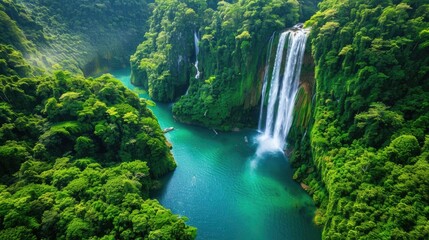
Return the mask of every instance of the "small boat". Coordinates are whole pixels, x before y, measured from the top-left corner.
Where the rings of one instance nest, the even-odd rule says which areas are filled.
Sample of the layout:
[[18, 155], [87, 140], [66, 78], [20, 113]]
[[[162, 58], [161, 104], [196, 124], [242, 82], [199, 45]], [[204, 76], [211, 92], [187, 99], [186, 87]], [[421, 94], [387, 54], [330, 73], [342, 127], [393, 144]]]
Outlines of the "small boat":
[[244, 139], [245, 143], [248, 143], [248, 139], [247, 136], [244, 136]]
[[169, 127], [167, 128], [166, 128], [162, 131], [165, 133], [167, 133], [174, 130], [174, 127]]

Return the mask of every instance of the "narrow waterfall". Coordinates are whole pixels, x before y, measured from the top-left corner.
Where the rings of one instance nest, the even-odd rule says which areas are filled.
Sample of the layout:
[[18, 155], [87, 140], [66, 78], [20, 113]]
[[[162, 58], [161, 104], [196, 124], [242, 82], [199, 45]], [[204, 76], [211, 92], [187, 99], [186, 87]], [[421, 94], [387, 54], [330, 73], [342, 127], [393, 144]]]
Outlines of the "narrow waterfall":
[[[261, 116], [259, 120], [261, 126], [265, 121], [265, 128], [259, 130], [263, 132], [259, 139], [260, 145], [259, 151], [269, 151], [283, 149], [286, 143], [286, 138], [290, 129], [293, 119], [293, 110], [295, 102], [295, 98], [298, 88], [302, 62], [304, 54], [308, 30], [303, 29], [298, 26], [281, 33], [277, 47], [276, 55], [272, 73], [271, 81], [263, 87], [262, 97], [268, 93], [268, 103], [265, 117]], [[261, 104], [261, 113], [264, 109], [264, 101]], [[286, 44], [287, 50], [284, 56], [284, 50]]]
[[198, 66], [198, 62], [199, 48], [199, 40], [196, 32], [194, 32], [194, 38], [195, 52], [195, 56], [196, 60], [194, 64], [194, 65], [196, 69], [196, 73], [195, 77], [197, 80], [200, 76], [200, 74]]
[[265, 96], [267, 85], [269, 74], [271, 53], [272, 51], [272, 47], [275, 34], [276, 33], [273, 33], [269, 41], [269, 44], [267, 50], [266, 58], [266, 62], [264, 70], [263, 86], [262, 91], [261, 101], [260, 114], [258, 124], [258, 131], [262, 132], [262, 122], [261, 120], [263, 116], [265, 97]]

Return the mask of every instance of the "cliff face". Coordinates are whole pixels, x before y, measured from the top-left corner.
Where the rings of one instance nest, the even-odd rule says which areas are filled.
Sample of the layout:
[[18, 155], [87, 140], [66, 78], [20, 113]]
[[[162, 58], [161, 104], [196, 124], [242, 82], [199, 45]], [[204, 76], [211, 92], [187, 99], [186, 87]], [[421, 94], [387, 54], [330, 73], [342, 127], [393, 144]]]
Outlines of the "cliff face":
[[[301, 71], [300, 84], [295, 103], [293, 121], [287, 140], [288, 144], [287, 146], [291, 164], [295, 169], [294, 179], [305, 186], [305, 190], [312, 194], [313, 194], [313, 189], [302, 183], [304, 181], [309, 184], [310, 179], [314, 180], [313, 185], [314, 190], [317, 187], [323, 189], [323, 183], [319, 178], [319, 173], [315, 167], [312, 158], [312, 152], [310, 142], [310, 135], [314, 121], [314, 112], [316, 84], [316, 76], [314, 59], [312, 55], [311, 44], [311, 37], [307, 42], [306, 51], [304, 55], [302, 68]], [[318, 203], [317, 200], [314, 202]]]
[[133, 84], [141, 86], [148, 90], [150, 97], [154, 100], [162, 102], [170, 102], [176, 99], [181, 95], [185, 93], [191, 77], [193, 63], [196, 59], [196, 55], [194, 51], [194, 33], [198, 31], [197, 23], [200, 18], [197, 13], [207, 6], [204, 4], [190, 7], [183, 2], [175, 1], [161, 1], [157, 3], [152, 15], [149, 20], [149, 29], [145, 36], [145, 41], [138, 46], [136, 52], [132, 55], [130, 60], [132, 73], [131, 80]]
[[[133, 82], [147, 88], [151, 97], [158, 101], [171, 101], [178, 100], [173, 106], [173, 113], [178, 120], [185, 122], [226, 130], [236, 127], [249, 126], [255, 126], [257, 122], [257, 111], [261, 94], [263, 71], [265, 67], [267, 46], [273, 31], [281, 31], [297, 22], [301, 13], [308, 14], [312, 7], [305, 8], [297, 2], [289, 1], [279, 4], [275, 1], [258, 1], [229, 3], [224, 1], [220, 2], [217, 7], [210, 5], [196, 4], [192, 1], [170, 1], [166, 3], [155, 3], [154, 14], [150, 19], [151, 31], [131, 59]], [[194, 64], [197, 59], [194, 50], [193, 31], [199, 36], [199, 53], [198, 57], [200, 76], [195, 78], [196, 72]], [[176, 72], [178, 59], [181, 54], [184, 66], [180, 68], [180, 76]], [[177, 9], [173, 12], [182, 12], [181, 19], [168, 14], [170, 9]], [[174, 34], [165, 34], [171, 32], [168, 28], [169, 24], [174, 26]], [[178, 40], [176, 36], [182, 36], [182, 40]]]
[[316, 65], [316, 91], [313, 107], [314, 122], [310, 124], [309, 131], [294, 136], [292, 162], [297, 168], [295, 178], [309, 185], [309, 190], [319, 208], [315, 220], [324, 226], [323, 239], [345, 238], [397, 238], [426, 239], [429, 233], [423, 229], [429, 216], [423, 208], [429, 201], [426, 193], [429, 187], [422, 171], [428, 169], [428, 123], [429, 76], [428, 67], [429, 59], [427, 31], [429, 20], [427, 13], [428, 1], [336, 1], [326, 0], [319, 4], [320, 10], [306, 23], [312, 27], [311, 39], [312, 51]]
[[303, 62], [300, 79], [300, 88], [299, 88], [295, 104], [294, 120], [290, 135], [293, 134], [293, 131], [299, 131], [302, 133], [308, 130], [310, 124], [312, 111], [314, 102], [313, 101], [313, 97], [315, 93], [315, 65], [313, 57], [311, 53], [311, 40], [308, 40], [307, 45], [306, 51], [304, 55]]
[[[75, 1], [57, 0], [30, 0], [26, 1], [16, 0], [14, 1], [0, 1], [2, 14], [0, 18], [3, 26], [7, 26], [0, 39], [4, 43], [8, 43], [17, 47], [31, 64], [47, 71], [60, 68], [84, 75], [90, 75], [102, 73], [109, 68], [122, 68], [129, 65], [128, 57], [142, 39], [147, 27], [146, 23], [149, 16], [149, 11], [146, 1], [135, 1], [123, 2], [103, 0], [96, 3], [90, 3], [80, 0]], [[12, 36], [6, 35], [7, 32], [16, 35]], [[16, 22], [9, 22], [8, 18]]]

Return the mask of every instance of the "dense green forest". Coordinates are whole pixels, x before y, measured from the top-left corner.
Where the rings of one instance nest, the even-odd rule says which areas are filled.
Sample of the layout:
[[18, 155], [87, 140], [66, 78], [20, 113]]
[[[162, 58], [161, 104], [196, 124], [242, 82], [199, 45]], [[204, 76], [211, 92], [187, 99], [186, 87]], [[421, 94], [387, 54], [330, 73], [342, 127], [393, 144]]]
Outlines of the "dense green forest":
[[[94, 43], [98, 41], [95, 37], [114, 36], [119, 33], [103, 33], [119, 26], [106, 26], [110, 20], [100, 15], [90, 18], [91, 14], [84, 12], [84, 17], [74, 15], [72, 10], [63, 7], [83, 8], [85, 1], [78, 1], [65, 5], [57, 1], [47, 2], [27, 1], [26, 4], [35, 4], [36, 14], [23, 5], [13, 1], [1, 1], [0, 6], [1, 28], [0, 45], [0, 239], [193, 239], [196, 235], [196, 229], [185, 224], [187, 218], [174, 215], [155, 200], [149, 199], [150, 190], [159, 184], [156, 179], [175, 169], [176, 164], [170, 151], [171, 146], [166, 140], [154, 115], [147, 107], [147, 101], [138, 97], [110, 75], [103, 75], [97, 78], [88, 78], [58, 69], [82, 66], [77, 62], [84, 61], [83, 55], [68, 55], [63, 50], [71, 47], [72, 40], [64, 42], [51, 39], [54, 32], [63, 38], [74, 37], [78, 39], [84, 35], [72, 35], [73, 31], [82, 31], [86, 21], [105, 27], [96, 32], [87, 31]], [[38, 57], [52, 52], [63, 56], [51, 59], [44, 64], [37, 64]], [[97, 6], [89, 5], [88, 11], [106, 8], [113, 14], [112, 6], [105, 6], [101, 3]], [[144, 1], [128, 2], [123, 14]], [[39, 25], [38, 18], [48, 18], [51, 24]], [[42, 52], [43, 47], [63, 46], [57, 52], [53, 49]], [[58, 9], [71, 15], [63, 14], [50, 18]], [[56, 66], [48, 66], [50, 60], [57, 61]], [[117, 24], [126, 24], [129, 18], [118, 17], [125, 20]], [[71, 52], [82, 50], [77, 46]], [[116, 11], [122, 3], [116, 3]], [[60, 25], [63, 20], [69, 25]], [[71, 62], [60, 62], [60, 58]], [[98, 51], [95, 46], [91, 46], [93, 50]]]
[[[254, 114], [259, 104], [260, 95], [262, 84], [260, 77], [263, 71], [264, 67], [268, 41], [275, 31], [280, 31], [297, 23], [300, 18], [309, 17], [315, 10], [315, 0], [302, 1], [286, 0], [219, 1], [217, 5], [202, 0], [170, 0], [166, 1], [155, 1], [153, 13], [149, 20], [149, 29], [145, 36], [145, 40], [137, 49], [136, 53], [131, 57], [132, 75], [133, 82], [148, 89], [150, 97], [158, 101], [172, 101], [181, 98], [174, 104], [173, 113], [179, 121], [227, 130], [237, 127], [257, 125]], [[199, 67], [201, 74], [199, 78], [195, 78], [195, 69], [193, 65], [196, 60], [194, 48], [194, 33], [199, 36]], [[188, 94], [184, 94], [189, 87]]]
[[297, 170], [295, 177], [309, 184], [313, 198], [320, 207], [315, 218], [316, 222], [324, 226], [323, 239], [429, 239], [429, 114], [429, 0], [337, 1], [324, 0], [319, 6], [320, 10], [306, 24], [312, 28], [311, 37], [312, 50], [316, 65], [316, 93], [314, 117], [310, 138], [303, 140], [297, 138], [293, 156]]
[[180, 218], [164, 208], [155, 200], [148, 199], [149, 191], [155, 183], [154, 179], [174, 169], [175, 164], [164, 136], [151, 111], [147, 109], [145, 100], [139, 100], [137, 96], [108, 74], [95, 79], [86, 79], [74, 76], [67, 72], [58, 71], [52, 76], [29, 76], [21, 78], [15, 75], [1, 75], [0, 133], [0, 172], [1, 176], [0, 195], [0, 239], [28, 239], [53, 238], [79, 239], [93, 237], [93, 239], [132, 239], [146, 237], [150, 239], [189, 239], [195, 236], [195, 230], [185, 225], [186, 218]]
[[[429, 200], [428, 167], [428, 101], [429, 97], [428, 74], [428, 18], [429, 6], [427, 1], [333, 1], [325, 0], [319, 6], [319, 10], [305, 25], [312, 28], [310, 39], [312, 52], [316, 65], [316, 82], [309, 85], [315, 85], [316, 98], [312, 108], [308, 106], [312, 102], [303, 88], [294, 123], [298, 123], [302, 111], [308, 120], [308, 110], [313, 109], [313, 120], [309, 129], [296, 126], [290, 137], [292, 148], [292, 164], [297, 168], [294, 178], [310, 185], [310, 192], [319, 208], [315, 221], [324, 226], [323, 238], [424, 239], [428, 237]], [[223, 129], [230, 129], [243, 123], [255, 124], [254, 107], [258, 105], [261, 87], [260, 80], [268, 40], [272, 34], [296, 23], [300, 17], [299, 2], [291, 1], [245, 1], [219, 2], [217, 7], [201, 4], [195, 5], [195, 1], [157, 1], [154, 8], [156, 12], [150, 19], [150, 27], [145, 40], [131, 59], [135, 83], [145, 86], [153, 98], [160, 101], [172, 101], [179, 98], [172, 110], [179, 121]], [[199, 64], [202, 74], [199, 79], [194, 79], [193, 33], [198, 33], [200, 40]], [[187, 59], [183, 66], [176, 66], [177, 60], [182, 53]], [[190, 87], [187, 95], [183, 95], [187, 83]], [[170, 12], [173, 7], [180, 6], [180, 10]], [[192, 19], [188, 22], [184, 15]], [[176, 32], [169, 34], [173, 28]]]
[[0, 11], [1, 32], [0, 41], [6, 44], [12, 44], [24, 54], [29, 63], [45, 70], [50, 70], [54, 67], [60, 66], [75, 73], [92, 74], [105, 72], [109, 68], [122, 68], [128, 65], [129, 55], [135, 50], [135, 46], [144, 39], [142, 32], [146, 31], [147, 27], [146, 23], [150, 13], [150, 9], [146, 1], [136, 0], [121, 1], [109, 0], [102, 0], [95, 3], [81, 0], [77, 1], [57, 0], [16, 0], [12, 1], [2, 0]]
[[[314, 221], [323, 227], [323, 239], [429, 239], [429, 0], [343, 0], [241, 0], [231, 1], [180, 0], [130, 1], [121, 0], [75, 1], [33, 0], [0, 0], [0, 239], [194, 239], [197, 229], [186, 225], [186, 217], [179, 217], [149, 198], [150, 190], [158, 185], [157, 179], [176, 168], [170, 148], [153, 113], [147, 107], [149, 101], [139, 98], [110, 75], [85, 78], [82, 74], [93, 75], [109, 69], [125, 67], [130, 59], [133, 83], [147, 89], [151, 99], [162, 102], [175, 102], [172, 111], [178, 121], [224, 130], [256, 126], [269, 39], [275, 34], [302, 21], [311, 29], [292, 129], [289, 136], [290, 162], [295, 169], [294, 180], [305, 183], [318, 208]], [[195, 54], [194, 35], [199, 39], [199, 55]], [[198, 59], [201, 74], [197, 79], [194, 64]]]

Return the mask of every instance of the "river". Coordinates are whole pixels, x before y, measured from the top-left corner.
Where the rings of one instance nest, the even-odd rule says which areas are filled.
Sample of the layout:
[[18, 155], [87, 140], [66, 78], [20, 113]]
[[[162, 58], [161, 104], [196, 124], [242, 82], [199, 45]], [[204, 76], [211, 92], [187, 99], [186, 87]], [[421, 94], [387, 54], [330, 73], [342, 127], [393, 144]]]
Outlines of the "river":
[[[256, 154], [258, 132], [254, 129], [228, 133], [222, 132], [216, 133], [209, 129], [182, 124], [174, 121], [171, 112], [171, 104], [158, 104], [151, 108], [159, 121], [161, 128], [172, 127], [176, 129], [166, 134], [167, 139], [172, 143], [173, 147], [172, 151], [178, 166], [176, 170], [161, 180], [163, 184], [161, 189], [153, 193], [153, 197], [158, 199], [162, 205], [172, 210], [173, 213], [189, 218], [188, 224], [198, 228], [197, 239], [258, 240], [268, 240], [321, 239], [321, 229], [312, 222], [315, 210], [312, 200], [292, 178], [293, 172], [286, 158], [282, 152]], [[111, 72], [114, 76], [120, 80], [130, 89], [136, 89], [130, 82], [130, 73], [129, 69]], [[140, 98], [148, 95], [140, 94]]]

